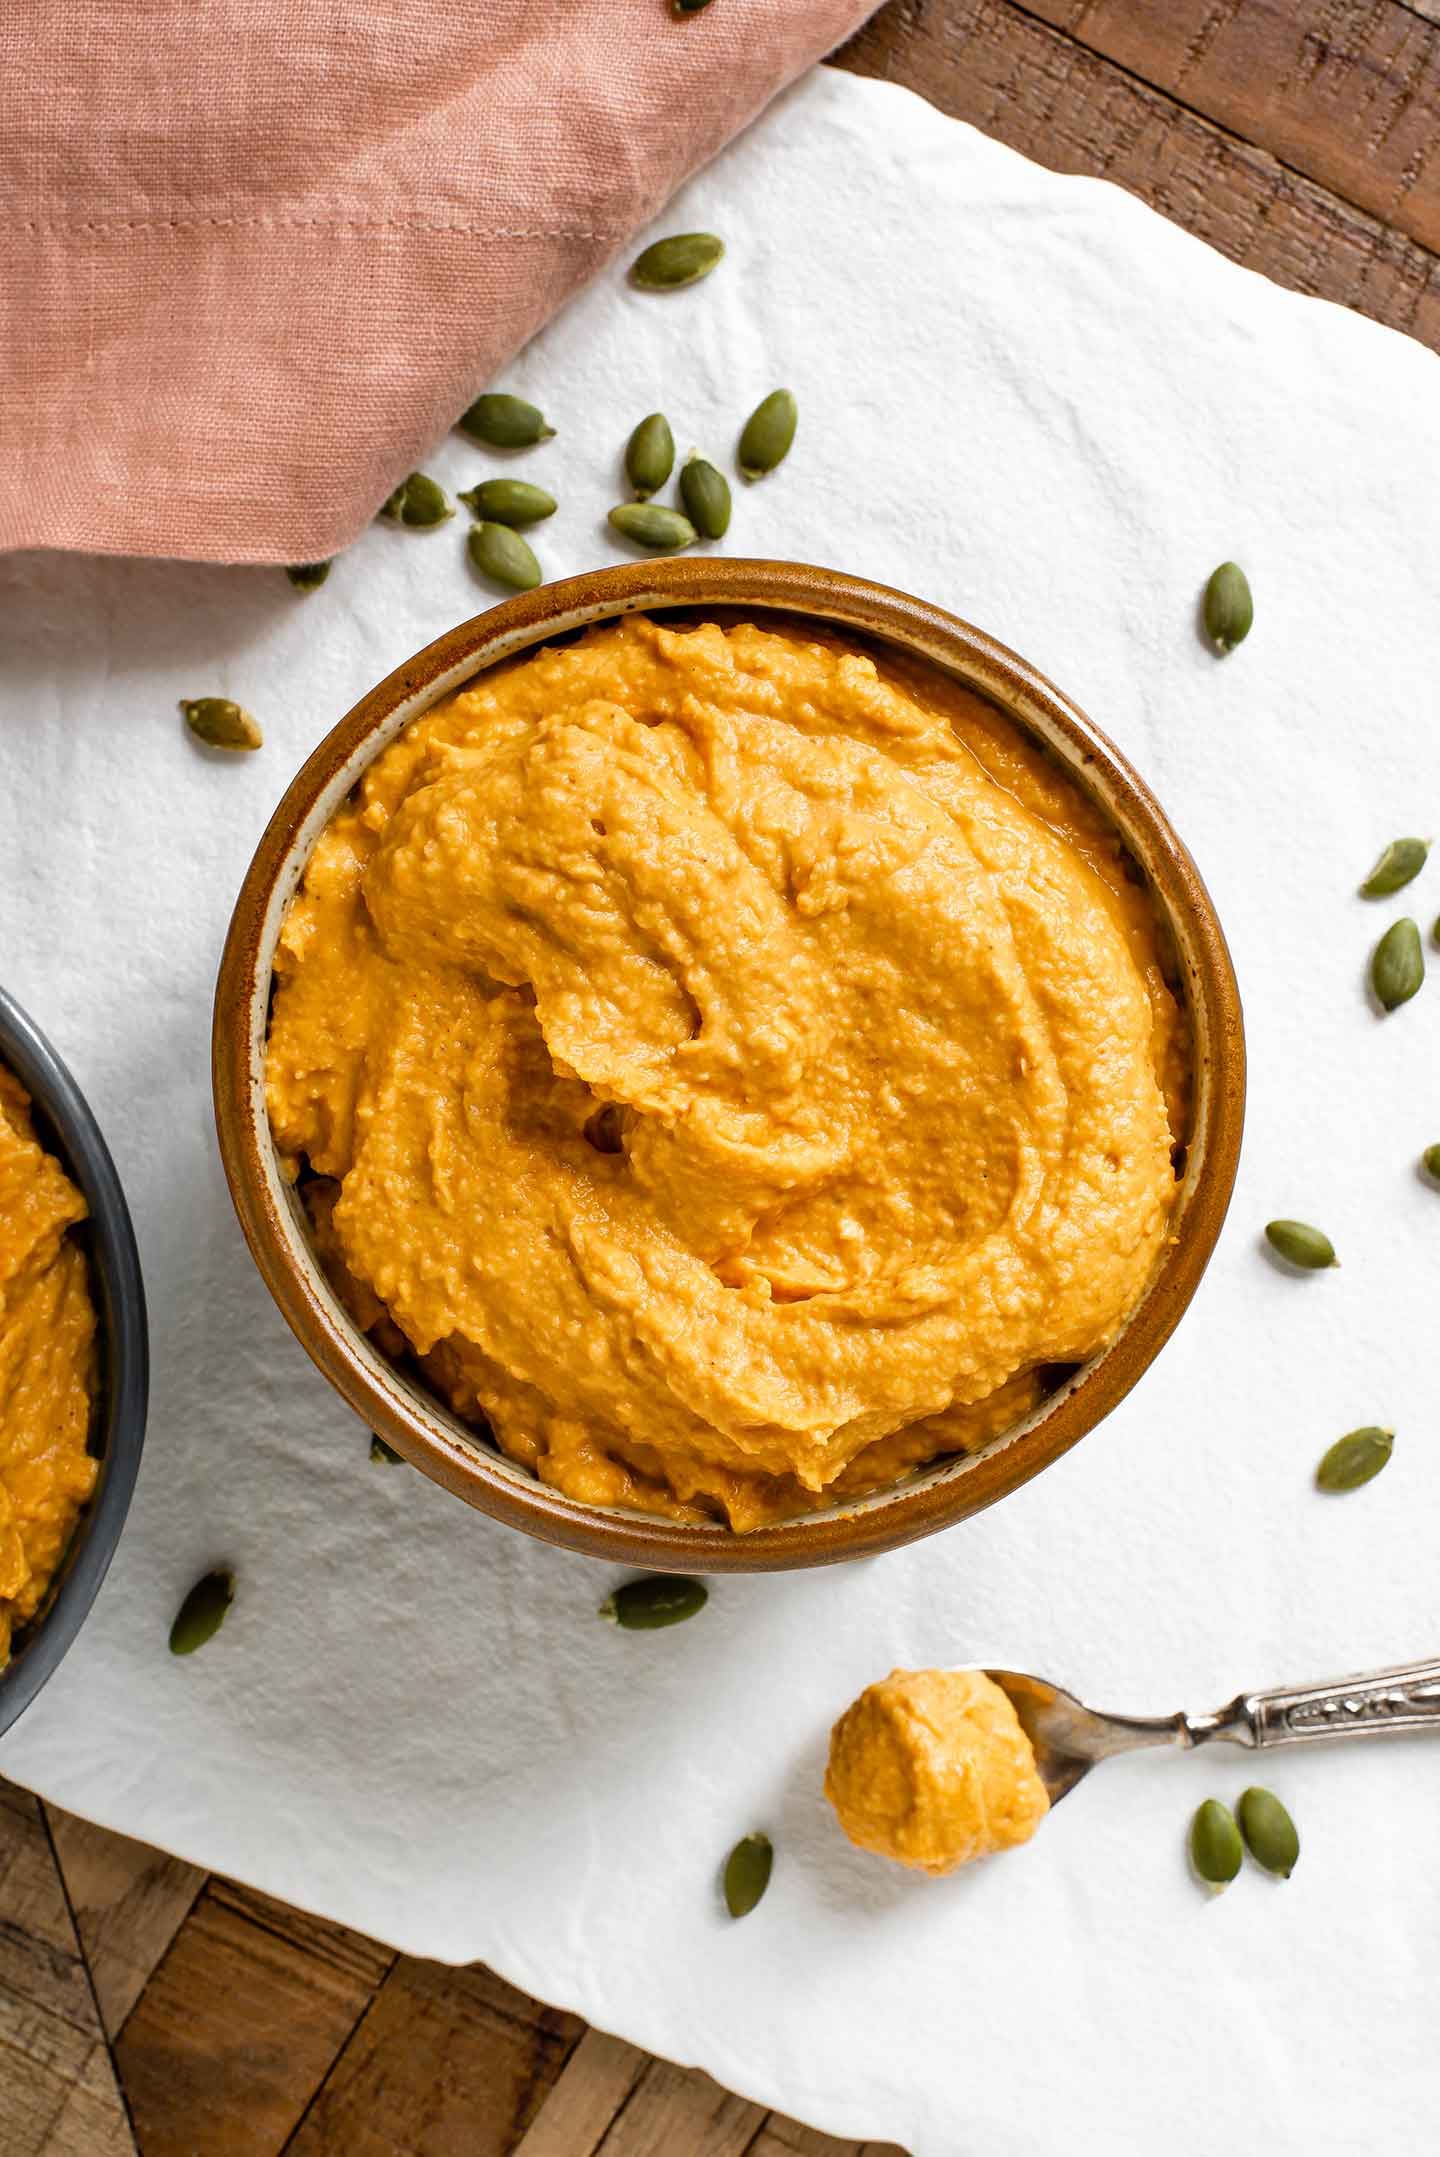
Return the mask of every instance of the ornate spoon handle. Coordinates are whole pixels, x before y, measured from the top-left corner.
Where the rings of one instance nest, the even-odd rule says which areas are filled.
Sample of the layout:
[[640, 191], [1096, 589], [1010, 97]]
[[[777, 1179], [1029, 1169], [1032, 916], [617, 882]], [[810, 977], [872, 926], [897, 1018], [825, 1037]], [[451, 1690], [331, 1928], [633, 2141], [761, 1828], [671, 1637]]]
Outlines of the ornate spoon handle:
[[1440, 1658], [1311, 1684], [1243, 1694], [1211, 1715], [1182, 1717], [1181, 1742], [1197, 1744], [1218, 1739], [1254, 1747], [1427, 1730], [1440, 1732]]

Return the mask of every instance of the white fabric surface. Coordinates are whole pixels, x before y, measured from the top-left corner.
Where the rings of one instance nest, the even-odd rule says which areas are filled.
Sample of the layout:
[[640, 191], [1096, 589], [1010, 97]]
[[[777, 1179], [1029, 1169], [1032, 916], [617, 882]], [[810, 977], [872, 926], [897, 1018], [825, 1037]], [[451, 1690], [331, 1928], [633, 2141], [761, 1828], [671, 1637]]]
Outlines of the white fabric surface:
[[[488, 601], [464, 567], [460, 520], [433, 535], [376, 528], [307, 600], [275, 573], [37, 557], [0, 564], [0, 972], [69, 1056], [107, 1131], [134, 1206], [151, 1297], [155, 1373], [148, 1448], [127, 1536], [82, 1641], [0, 1753], [0, 1770], [70, 1808], [427, 1956], [482, 1959], [532, 1991], [834, 2132], [895, 2140], [923, 2157], [1396, 2151], [1432, 2110], [1440, 1754], [1413, 1740], [1276, 1755], [1262, 1769], [1298, 1817], [1305, 1851], [1288, 1886], [1250, 1872], [1213, 1904], [1187, 1877], [1183, 1831], [1202, 1795], [1236, 1796], [1255, 1764], [1230, 1750], [1114, 1762], [1063, 1805], [1029, 1850], [938, 1884], [850, 1850], [820, 1795], [827, 1726], [858, 1688], [893, 1665], [998, 1660], [1056, 1675], [1101, 1704], [1148, 1713], [1436, 1651], [1433, 1319], [1440, 1202], [1414, 1165], [1440, 1131], [1440, 984], [1385, 1021], [1366, 1004], [1364, 963], [1390, 917], [1440, 907], [1440, 874], [1383, 907], [1352, 895], [1383, 841], [1440, 824], [1440, 373], [1417, 344], [1242, 272], [1109, 186], [1051, 176], [893, 88], [818, 72], [685, 192], [662, 229], [718, 228], [730, 257], [702, 291], [656, 301], [609, 273], [536, 343], [506, 383], [542, 401], [560, 434], [517, 469], [564, 497], [535, 542], [554, 575], [613, 554], [603, 519], [632, 422], [662, 404], [679, 439], [728, 463], [739, 419], [777, 381], [795, 385], [803, 418], [786, 470], [738, 497], [728, 550], [836, 563], [930, 596], [999, 634], [1062, 683], [1141, 766], [1196, 853], [1228, 927], [1248, 1006], [1253, 1084], [1244, 1164], [1229, 1226], [1190, 1316], [1136, 1394], [1069, 1457], [987, 1515], [908, 1551], [848, 1568], [716, 1584], [705, 1615], [669, 1635], [626, 1636], [595, 1620], [610, 1572], [487, 1523], [407, 1468], [370, 1465], [365, 1434], [293, 1344], [245, 1254], [215, 1158], [206, 1070], [210, 988], [232, 896], [263, 823], [299, 759], [363, 689], [428, 638]], [[1249, 644], [1219, 663], [1194, 634], [1203, 577], [1232, 554], [1249, 568], [1258, 614]], [[263, 717], [264, 751], [230, 767], [191, 751], [174, 700], [233, 693]], [[1313, 1494], [1312, 1465], [1333, 1436], [1370, 1420], [1399, 1430], [1386, 1476], [1344, 1501]], [[165, 1653], [167, 1624], [193, 1577], [226, 1558], [240, 1590], [219, 1642], [187, 1663]], [[737, 1835], [764, 1825], [778, 1848], [769, 1898], [740, 1926], [719, 1911], [715, 1868]], [[1275, 1212], [1326, 1224], [1344, 1269], [1314, 1281], [1281, 1278], [1257, 1243]], [[500, 462], [452, 437], [430, 468], [463, 486]]]

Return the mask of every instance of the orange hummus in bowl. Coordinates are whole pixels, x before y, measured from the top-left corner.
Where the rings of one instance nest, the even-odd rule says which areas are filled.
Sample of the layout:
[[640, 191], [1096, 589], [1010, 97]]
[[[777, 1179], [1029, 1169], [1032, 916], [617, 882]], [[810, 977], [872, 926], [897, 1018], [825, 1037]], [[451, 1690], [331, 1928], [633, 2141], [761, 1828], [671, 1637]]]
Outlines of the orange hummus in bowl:
[[982, 1448], [1039, 1406], [1055, 1374], [1104, 1350], [1141, 1300], [1170, 1242], [1192, 1074], [1190, 1025], [1175, 995], [1167, 930], [1113, 823], [1056, 761], [991, 701], [920, 661], [805, 620], [735, 618], [676, 624], [634, 613], [494, 666], [393, 733], [320, 833], [279, 929], [264, 1067], [265, 1105], [280, 1166], [301, 1195], [320, 1260], [355, 1323], [541, 1482], [579, 1503], [754, 1531], [884, 1488], [923, 1463]]
[[41, 1145], [34, 1130], [27, 1092], [4, 1064], [0, 1064], [0, 1670], [9, 1662], [12, 1636], [39, 1611], [100, 1471], [87, 1447], [96, 1374], [96, 1316], [84, 1254], [69, 1231], [87, 1215], [85, 1199], [57, 1160]]

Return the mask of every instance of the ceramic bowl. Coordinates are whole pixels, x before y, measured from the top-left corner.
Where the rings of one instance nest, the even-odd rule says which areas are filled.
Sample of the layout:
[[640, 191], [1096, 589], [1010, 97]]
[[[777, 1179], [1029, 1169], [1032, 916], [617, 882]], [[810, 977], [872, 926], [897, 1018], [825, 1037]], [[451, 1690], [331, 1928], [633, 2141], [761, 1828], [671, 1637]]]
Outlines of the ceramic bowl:
[[100, 1129], [72, 1075], [29, 1016], [0, 988], [0, 1056], [30, 1093], [37, 1134], [64, 1166], [87, 1200], [90, 1218], [73, 1231], [86, 1248], [98, 1321], [99, 1375], [88, 1443], [100, 1463], [99, 1477], [54, 1582], [35, 1620], [16, 1635], [10, 1662], [0, 1676], [0, 1733], [11, 1726], [52, 1674], [76, 1638], [107, 1571], [123, 1529], [141, 1457], [148, 1397], [148, 1330], [140, 1262], [124, 1194]]
[[[682, 558], [606, 569], [523, 594], [444, 635], [381, 682], [324, 739], [290, 785], [262, 839], [235, 906], [218, 980], [213, 1037], [214, 1104], [225, 1171], [247, 1240], [273, 1296], [309, 1354], [361, 1417], [420, 1469], [485, 1513], [554, 1543], [631, 1566], [706, 1572], [783, 1569], [870, 1555], [949, 1526], [1011, 1492], [1076, 1443], [1130, 1390], [1177, 1324], [1201, 1276], [1224, 1218], [1238, 1161], [1244, 1097], [1244, 1045], [1239, 995], [1219, 920], [1193, 861], [1143, 782], [1084, 713], [1033, 668], [984, 633], [930, 604], [837, 572], [788, 563]], [[1194, 1103], [1173, 1236], [1141, 1302], [1112, 1343], [1059, 1387], [1028, 1419], [978, 1454], [939, 1463], [873, 1495], [743, 1535], [583, 1504], [550, 1489], [502, 1454], [375, 1348], [346, 1316], [315, 1259], [302, 1211], [280, 1172], [268, 1127], [263, 1093], [263, 1053], [277, 932], [318, 835], [372, 759], [414, 718], [491, 667], [565, 633], [637, 610], [697, 617], [723, 606], [823, 624], [914, 656], [976, 688], [1030, 732], [1102, 806], [1122, 835], [1172, 930], [1193, 1035]]]

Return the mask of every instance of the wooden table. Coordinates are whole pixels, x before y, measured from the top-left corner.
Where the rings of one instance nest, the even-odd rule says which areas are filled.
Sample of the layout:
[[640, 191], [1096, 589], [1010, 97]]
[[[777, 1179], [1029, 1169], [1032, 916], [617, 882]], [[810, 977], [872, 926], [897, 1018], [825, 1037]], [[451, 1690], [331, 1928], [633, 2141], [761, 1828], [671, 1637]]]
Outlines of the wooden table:
[[[859, 2147], [816, 2134], [527, 1998], [480, 1967], [457, 1972], [410, 1958], [87, 1825], [0, 1784], [0, 2157], [338, 2157], [854, 2157]], [[895, 0], [840, 55], [841, 65], [900, 82], [1050, 167], [1111, 178], [1236, 259], [1300, 290], [1337, 300], [1440, 347], [1440, 0]]]

